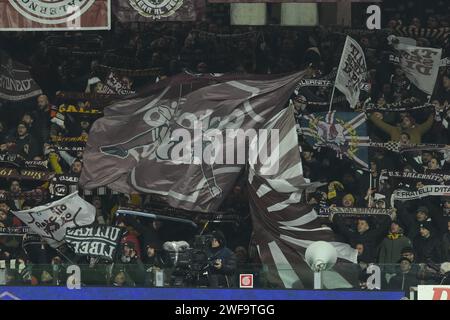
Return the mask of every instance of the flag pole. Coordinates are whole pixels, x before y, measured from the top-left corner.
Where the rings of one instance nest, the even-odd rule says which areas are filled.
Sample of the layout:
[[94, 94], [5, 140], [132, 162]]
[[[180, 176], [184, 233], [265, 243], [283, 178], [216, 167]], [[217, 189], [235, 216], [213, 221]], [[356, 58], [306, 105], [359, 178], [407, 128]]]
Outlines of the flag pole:
[[331, 99], [329, 107], [329, 112], [331, 112], [332, 106], [333, 101], [336, 87], [334, 84], [332, 92]]
[[[369, 172], [369, 190], [372, 190], [372, 174], [373, 173]], [[372, 202], [372, 198], [371, 194], [369, 194], [368, 199], [368, 207], [371, 208]]]

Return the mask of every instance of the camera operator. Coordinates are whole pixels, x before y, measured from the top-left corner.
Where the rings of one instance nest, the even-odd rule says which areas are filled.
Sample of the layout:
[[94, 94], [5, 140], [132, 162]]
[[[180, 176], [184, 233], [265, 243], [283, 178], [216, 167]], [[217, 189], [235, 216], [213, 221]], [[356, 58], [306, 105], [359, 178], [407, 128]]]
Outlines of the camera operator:
[[146, 286], [154, 286], [154, 272], [163, 270], [166, 265], [166, 260], [164, 256], [161, 252], [161, 246], [159, 242], [152, 242], [147, 245], [146, 248], [143, 259], [143, 264], [144, 262], [146, 272], [145, 283]]
[[221, 231], [214, 231], [212, 234], [213, 238], [209, 249], [208, 256], [209, 263], [208, 270], [208, 279], [210, 287], [233, 287], [233, 276], [236, 270], [237, 264], [236, 257], [233, 251], [226, 247], [226, 241], [225, 237]]

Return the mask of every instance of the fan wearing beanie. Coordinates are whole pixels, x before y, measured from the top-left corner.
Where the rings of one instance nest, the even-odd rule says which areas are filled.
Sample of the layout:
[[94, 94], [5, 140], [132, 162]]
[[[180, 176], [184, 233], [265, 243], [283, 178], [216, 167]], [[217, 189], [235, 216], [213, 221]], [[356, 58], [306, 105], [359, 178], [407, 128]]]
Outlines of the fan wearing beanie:
[[438, 238], [433, 234], [435, 233], [431, 222], [425, 221], [420, 224], [419, 230], [419, 234], [414, 238], [413, 245], [417, 254], [417, 263], [442, 263], [442, 252], [440, 242]]
[[212, 238], [208, 254], [208, 259], [209, 263], [208, 268], [208, 279], [210, 287], [234, 287], [233, 276], [237, 267], [237, 260], [233, 251], [226, 247], [226, 239], [224, 235], [221, 231], [214, 231], [212, 234]]

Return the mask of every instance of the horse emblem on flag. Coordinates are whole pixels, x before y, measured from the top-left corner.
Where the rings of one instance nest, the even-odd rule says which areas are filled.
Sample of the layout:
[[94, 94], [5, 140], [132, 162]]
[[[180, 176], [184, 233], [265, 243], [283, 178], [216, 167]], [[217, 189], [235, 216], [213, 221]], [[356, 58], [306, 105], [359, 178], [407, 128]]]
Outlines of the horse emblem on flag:
[[345, 112], [339, 112], [333, 111], [328, 113], [316, 113], [308, 115], [303, 115], [300, 120], [301, 122], [301, 132], [309, 144], [315, 148], [326, 147], [333, 149], [339, 157], [345, 156], [364, 168], [368, 168], [368, 153], [367, 148], [369, 144], [369, 138], [367, 134], [366, 121], [366, 117], [364, 113]]

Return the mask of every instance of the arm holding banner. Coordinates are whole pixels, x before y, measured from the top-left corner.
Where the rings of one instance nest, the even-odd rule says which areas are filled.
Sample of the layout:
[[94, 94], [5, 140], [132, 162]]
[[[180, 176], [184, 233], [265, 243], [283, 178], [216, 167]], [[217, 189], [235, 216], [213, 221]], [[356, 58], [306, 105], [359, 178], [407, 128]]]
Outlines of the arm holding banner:
[[376, 241], [380, 240], [386, 236], [388, 232], [392, 218], [387, 216], [382, 216], [379, 218], [381, 222], [378, 227], [371, 229], [370, 228], [367, 232], [367, 236], [371, 238], [374, 238]]
[[335, 225], [338, 232], [342, 235], [348, 240], [350, 240], [353, 238], [354, 234], [344, 223], [341, 217], [337, 214], [332, 214], [330, 217], [331, 222]]
[[389, 134], [392, 140], [395, 140], [394, 137], [397, 130], [398, 129], [394, 126], [388, 124], [381, 119], [383, 118], [379, 118], [377, 115], [377, 113], [373, 113], [370, 117], [370, 119], [375, 125], [386, 133]]
[[59, 163], [57, 158], [58, 158], [57, 154], [54, 152], [50, 152], [49, 157], [49, 161], [52, 168], [55, 172], [57, 174], [63, 174], [63, 172], [62, 168]]
[[429, 130], [430, 130], [433, 124], [434, 120], [434, 115], [435, 114], [431, 113], [427, 120], [423, 123], [417, 126], [416, 128], [421, 136], [427, 132]]

